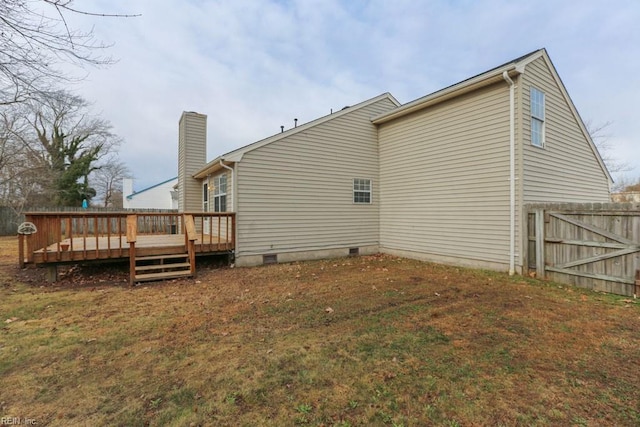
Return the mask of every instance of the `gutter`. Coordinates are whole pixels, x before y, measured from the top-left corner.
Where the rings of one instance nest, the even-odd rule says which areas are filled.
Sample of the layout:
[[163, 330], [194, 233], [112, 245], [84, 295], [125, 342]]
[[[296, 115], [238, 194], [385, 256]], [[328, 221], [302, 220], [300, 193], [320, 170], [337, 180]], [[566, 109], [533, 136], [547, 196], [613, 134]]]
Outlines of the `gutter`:
[[440, 103], [464, 94], [501, 81], [504, 74], [501, 70], [508, 72], [517, 71], [516, 65], [510, 64], [500, 69], [491, 71], [466, 80], [415, 100], [390, 111], [380, 114], [372, 119], [372, 123], [378, 125]]
[[510, 163], [509, 181], [510, 185], [510, 231], [509, 235], [510, 241], [509, 268], [509, 275], [515, 275], [515, 94], [515, 83], [509, 76], [507, 71], [504, 71], [502, 75], [503, 79], [509, 84], [510, 93], [510, 141], [509, 145]]

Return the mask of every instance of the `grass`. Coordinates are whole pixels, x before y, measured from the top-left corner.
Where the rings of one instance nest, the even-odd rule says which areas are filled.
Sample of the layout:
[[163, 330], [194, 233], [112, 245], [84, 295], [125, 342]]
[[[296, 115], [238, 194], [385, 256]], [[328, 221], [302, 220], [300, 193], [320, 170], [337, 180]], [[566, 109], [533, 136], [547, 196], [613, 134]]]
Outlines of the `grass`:
[[126, 286], [126, 270], [118, 266], [69, 270], [57, 284], [45, 284], [40, 270], [17, 271], [15, 238], [0, 239], [0, 415], [34, 419], [41, 425], [258, 425], [345, 426], [588, 425], [640, 425], [640, 305], [633, 300], [503, 274], [443, 266], [387, 256], [360, 257], [242, 269], [200, 267], [198, 278], [145, 284], [134, 288]]

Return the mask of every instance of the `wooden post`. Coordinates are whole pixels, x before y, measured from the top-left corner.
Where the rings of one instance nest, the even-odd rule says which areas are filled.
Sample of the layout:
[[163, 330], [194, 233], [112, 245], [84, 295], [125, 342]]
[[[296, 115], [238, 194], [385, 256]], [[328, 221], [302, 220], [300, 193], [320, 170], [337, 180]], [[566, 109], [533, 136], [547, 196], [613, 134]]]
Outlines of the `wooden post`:
[[135, 282], [136, 258], [136, 252], [135, 245], [137, 238], [137, 215], [128, 215], [126, 221], [127, 242], [129, 243], [129, 251], [130, 281], [129, 279], [130, 286], [133, 286]]
[[57, 281], [58, 277], [58, 273], [57, 264], [50, 264], [48, 265], [47, 266], [47, 282], [52, 283], [58, 282]]
[[536, 276], [540, 279], [544, 279], [546, 274], [545, 269], [545, 209], [536, 209], [535, 214], [535, 226], [536, 248]]
[[70, 215], [66, 220], [66, 237], [70, 239], [73, 237], [72, 226], [72, 219]]
[[195, 257], [196, 259], [195, 248], [195, 241], [191, 240], [189, 242], [189, 247], [188, 251], [190, 267], [190, 271], [193, 277], [197, 276], [196, 275], [196, 267], [195, 269], [196, 262]]
[[235, 212], [232, 216], [231, 225], [231, 245], [232, 245], [231, 249], [235, 252], [236, 246], [236, 215]]
[[136, 266], [136, 257], [135, 242], [130, 242], [129, 245], [129, 261], [130, 275], [129, 282], [130, 286], [133, 286], [135, 282]]
[[24, 234], [18, 234], [19, 246], [19, 265], [20, 269], [23, 269], [25, 265], [24, 260]]
[[196, 272], [195, 265], [195, 240], [197, 239], [196, 230], [194, 222], [192, 215], [184, 215], [183, 220], [185, 227], [185, 236], [188, 256], [189, 258], [190, 268], [191, 274], [195, 276]]

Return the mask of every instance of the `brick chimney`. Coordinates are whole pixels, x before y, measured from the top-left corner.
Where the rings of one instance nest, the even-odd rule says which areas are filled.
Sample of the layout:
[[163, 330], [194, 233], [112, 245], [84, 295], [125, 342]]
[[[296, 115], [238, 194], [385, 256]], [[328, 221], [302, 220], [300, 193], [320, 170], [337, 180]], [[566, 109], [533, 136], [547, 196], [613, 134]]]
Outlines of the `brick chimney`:
[[207, 116], [194, 112], [183, 112], [179, 121], [178, 162], [178, 208], [179, 212], [202, 212], [202, 184], [192, 176], [206, 164], [206, 126]]

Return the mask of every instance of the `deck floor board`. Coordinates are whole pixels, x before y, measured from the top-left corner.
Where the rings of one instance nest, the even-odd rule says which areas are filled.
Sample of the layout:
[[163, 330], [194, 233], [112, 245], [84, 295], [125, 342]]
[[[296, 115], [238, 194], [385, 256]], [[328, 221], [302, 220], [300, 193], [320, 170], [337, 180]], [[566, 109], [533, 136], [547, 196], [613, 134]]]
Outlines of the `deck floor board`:
[[[128, 258], [130, 245], [126, 240], [126, 237], [90, 236], [70, 237], [37, 250], [33, 252], [37, 263], [49, 263], [107, 259]], [[135, 244], [137, 256], [177, 253], [184, 253], [186, 250], [184, 234], [156, 234], [152, 235], [138, 235]], [[227, 252], [233, 249], [233, 243], [225, 238], [207, 234], [200, 234], [195, 243], [196, 254]], [[63, 245], [69, 245], [66, 250], [61, 249]]]

